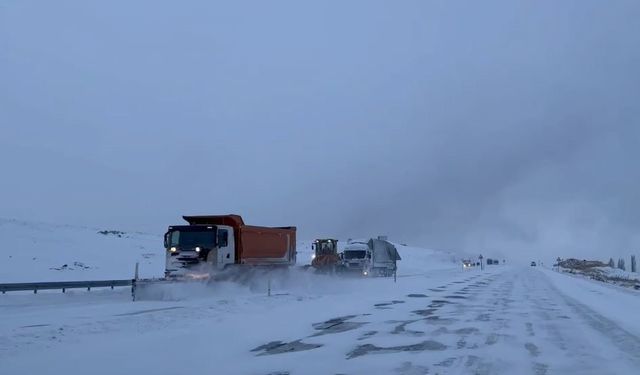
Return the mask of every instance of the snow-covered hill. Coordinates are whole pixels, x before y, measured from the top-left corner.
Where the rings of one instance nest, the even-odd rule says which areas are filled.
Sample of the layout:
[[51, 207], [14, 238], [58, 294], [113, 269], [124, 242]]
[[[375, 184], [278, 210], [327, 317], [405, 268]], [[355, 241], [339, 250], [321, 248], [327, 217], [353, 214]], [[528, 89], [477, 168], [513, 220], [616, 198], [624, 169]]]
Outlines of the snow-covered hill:
[[133, 277], [136, 262], [140, 263], [140, 276], [151, 277], [162, 276], [164, 268], [164, 255], [161, 235], [119, 231], [110, 229], [103, 229], [20, 221], [8, 219], [0, 219], [0, 236], [3, 244], [0, 248], [0, 283], [13, 282], [57, 281], [107, 279], [124, 279]]

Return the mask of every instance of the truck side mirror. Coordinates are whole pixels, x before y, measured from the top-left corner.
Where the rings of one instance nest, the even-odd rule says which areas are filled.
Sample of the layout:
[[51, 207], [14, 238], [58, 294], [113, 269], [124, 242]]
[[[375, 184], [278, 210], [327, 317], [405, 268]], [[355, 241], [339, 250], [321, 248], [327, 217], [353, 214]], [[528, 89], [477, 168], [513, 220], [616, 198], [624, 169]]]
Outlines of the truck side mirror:
[[167, 232], [166, 234], [165, 232], [164, 239], [164, 248], [168, 248], [169, 243], [168, 238], [169, 236], [169, 232]]

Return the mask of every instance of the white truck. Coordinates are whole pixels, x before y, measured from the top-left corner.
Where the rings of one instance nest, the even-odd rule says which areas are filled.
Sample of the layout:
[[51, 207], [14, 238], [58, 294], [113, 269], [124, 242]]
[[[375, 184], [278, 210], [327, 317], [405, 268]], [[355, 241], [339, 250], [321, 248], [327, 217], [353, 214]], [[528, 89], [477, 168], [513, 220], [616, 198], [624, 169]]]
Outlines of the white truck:
[[391, 276], [396, 272], [397, 266], [397, 261], [402, 259], [394, 245], [385, 240], [375, 239], [372, 238], [367, 241], [349, 241], [341, 255], [342, 261], [342, 268], [346, 271], [358, 272], [365, 276]]

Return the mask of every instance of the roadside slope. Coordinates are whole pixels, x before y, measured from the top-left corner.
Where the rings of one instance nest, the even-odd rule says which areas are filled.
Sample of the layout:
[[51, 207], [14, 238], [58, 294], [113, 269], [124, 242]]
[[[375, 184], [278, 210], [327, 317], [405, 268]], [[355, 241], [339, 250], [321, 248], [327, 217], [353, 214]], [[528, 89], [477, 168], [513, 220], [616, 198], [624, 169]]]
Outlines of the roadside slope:
[[548, 269], [541, 269], [556, 288], [561, 292], [570, 298], [615, 322], [625, 329], [640, 337], [640, 320], [636, 319], [637, 315], [640, 310], [640, 291], [634, 290], [583, 278], [574, 277], [566, 274], [562, 274]]

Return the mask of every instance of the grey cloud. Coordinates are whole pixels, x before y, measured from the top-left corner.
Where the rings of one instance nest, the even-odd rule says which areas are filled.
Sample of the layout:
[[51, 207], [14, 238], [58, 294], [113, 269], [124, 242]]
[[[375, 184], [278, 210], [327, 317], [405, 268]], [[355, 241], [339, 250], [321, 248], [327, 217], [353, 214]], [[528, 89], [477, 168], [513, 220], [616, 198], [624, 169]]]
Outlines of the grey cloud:
[[153, 1], [125, 2], [6, 2], [0, 5], [0, 138], [1, 216], [137, 229], [160, 232], [184, 213], [240, 212], [253, 224], [299, 226], [301, 238], [330, 235], [343, 238], [385, 233], [394, 238], [427, 246], [476, 252], [485, 251], [526, 258], [534, 254], [588, 256], [626, 254], [639, 247], [637, 202], [639, 121], [640, 5], [633, 1], [592, 1], [525, 1], [447, 2], [441, 1], [265, 2]]

